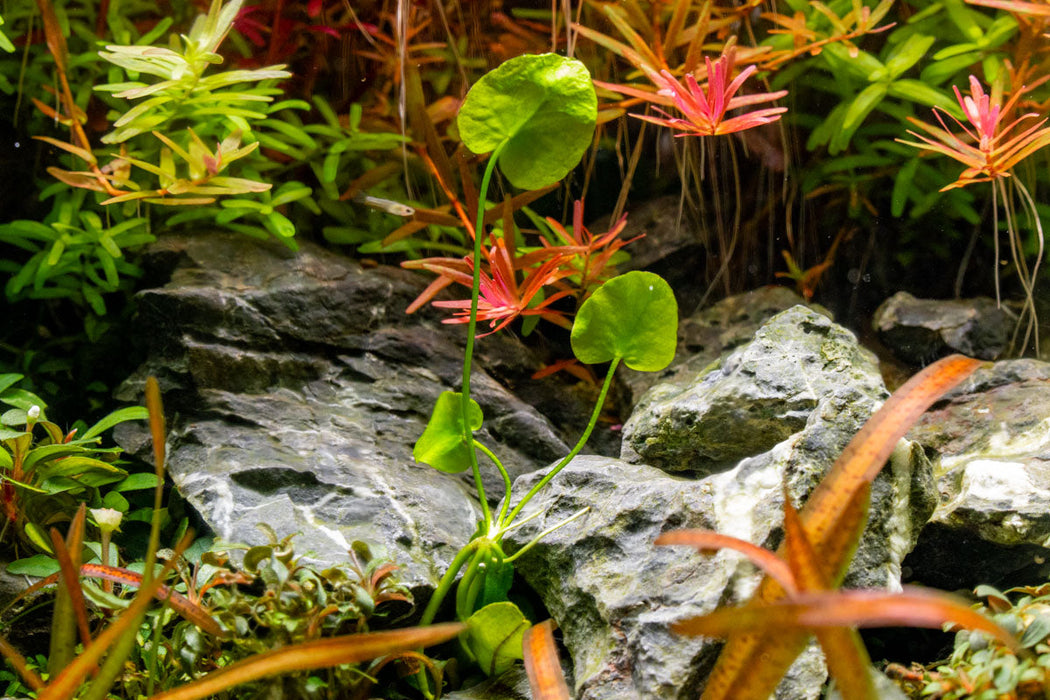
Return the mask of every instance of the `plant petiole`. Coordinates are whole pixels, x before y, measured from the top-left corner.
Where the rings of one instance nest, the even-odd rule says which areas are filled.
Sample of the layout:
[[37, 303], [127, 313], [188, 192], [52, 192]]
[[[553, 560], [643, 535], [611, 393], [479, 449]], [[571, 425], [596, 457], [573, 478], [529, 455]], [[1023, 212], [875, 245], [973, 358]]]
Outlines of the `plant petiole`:
[[588, 424], [577, 443], [569, 454], [564, 458], [539, 481], [528, 492], [506, 518], [501, 520], [500, 525], [502, 532], [509, 525], [531, 499], [562, 469], [582, 450], [595, 426], [599, 417], [610, 387], [613, 376], [621, 358], [616, 356], [610, 364], [598, 398]]
[[[538, 534], [524, 546], [512, 555], [504, 559], [504, 563], [511, 563], [516, 559], [527, 551], [542, 539], [556, 530], [573, 521], [590, 511], [590, 506], [585, 506], [575, 513]], [[519, 522], [514, 524], [504, 532], [519, 526], [539, 515], [541, 511], [540, 510]]]
[[[512, 486], [510, 476], [496, 455], [476, 439], [473, 443], [475, 447], [483, 452], [494, 464], [499, 471], [503, 479], [505, 491], [503, 502], [499, 515], [496, 520], [496, 523], [501, 523], [506, 514], [509, 504]], [[492, 523], [486, 523], [487, 526]]]
[[[480, 289], [480, 264], [482, 240], [484, 236], [484, 204], [492, 175], [500, 153], [508, 142], [504, 140], [492, 153], [486, 166], [479, 195], [477, 216], [474, 234], [473, 275], [470, 317], [465, 348], [461, 391], [464, 438], [466, 444], [473, 444], [473, 436], [470, 426], [470, 379], [477, 322], [477, 314]], [[479, 468], [476, 452], [469, 449], [471, 467], [480, 504], [486, 526], [492, 523], [492, 517], [487, 502]]]

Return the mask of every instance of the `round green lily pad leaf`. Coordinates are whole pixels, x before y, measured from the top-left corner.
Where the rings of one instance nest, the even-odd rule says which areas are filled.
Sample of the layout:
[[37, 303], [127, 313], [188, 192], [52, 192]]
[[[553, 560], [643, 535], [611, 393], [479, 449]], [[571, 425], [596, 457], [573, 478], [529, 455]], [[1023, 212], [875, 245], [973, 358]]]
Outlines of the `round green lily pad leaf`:
[[481, 78], [470, 90], [459, 112], [457, 126], [464, 145], [477, 154], [493, 152], [502, 143], [507, 142], [499, 157], [499, 165], [504, 175], [517, 187], [529, 190], [538, 189], [559, 181], [575, 167], [592, 140], [597, 116], [597, 99], [589, 73], [580, 61], [553, 54], [518, 56], [507, 61]]
[[490, 676], [498, 675], [513, 666], [515, 662], [523, 658], [522, 637], [531, 624], [514, 603], [504, 601], [487, 605], [471, 615], [467, 622], [468, 629], [463, 638], [466, 647], [486, 674]]
[[[464, 438], [467, 433], [463, 427], [462, 393], [446, 391], [439, 396], [430, 419], [423, 433], [414, 446], [413, 456], [416, 461], [427, 464], [440, 471], [448, 473], [458, 473], [467, 470], [471, 464], [469, 452], [474, 446]], [[469, 413], [470, 431], [479, 430], [483, 421], [482, 410], [476, 401], [471, 400]]]
[[609, 280], [581, 305], [571, 332], [571, 342], [574, 353], [581, 362], [588, 364], [604, 363], [619, 357], [629, 368], [641, 371], [660, 371], [673, 361], [677, 340], [677, 304], [669, 285], [659, 276], [650, 272], [632, 271]]

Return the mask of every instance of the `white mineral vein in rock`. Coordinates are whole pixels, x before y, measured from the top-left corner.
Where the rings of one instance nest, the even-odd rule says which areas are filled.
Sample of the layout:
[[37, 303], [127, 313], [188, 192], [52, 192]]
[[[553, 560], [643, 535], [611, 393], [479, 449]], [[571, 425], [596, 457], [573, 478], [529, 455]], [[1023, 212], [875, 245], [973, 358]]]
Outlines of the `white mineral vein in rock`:
[[[962, 479], [958, 500], [979, 500], [991, 502], [1011, 501], [1016, 504], [1029, 502], [1034, 492], [1038, 491], [1027, 473], [1025, 464], [1021, 462], [1010, 462], [986, 459], [972, 460], [966, 467]], [[1043, 491], [1042, 498], [1046, 498], [1049, 494]]]
[[381, 469], [376, 469], [371, 471], [371, 477], [379, 488], [381, 492], [385, 494], [389, 502], [389, 506], [400, 515], [405, 525], [405, 528], [412, 533], [413, 547], [417, 546], [422, 540], [418, 524], [407, 509], [406, 510], [398, 498], [398, 494], [383, 477]]
[[1002, 456], [1016, 456], [1036, 454], [1045, 451], [1050, 441], [1050, 417], [1037, 424], [1019, 432], [1016, 427], [1000, 422], [1000, 429], [989, 436], [987, 454]]
[[1046, 452], [1050, 443], [1050, 417], [1022, 431], [1005, 423], [1000, 423], [999, 430], [989, 433], [986, 447], [970, 449], [959, 455], [946, 455], [941, 458], [941, 463], [938, 473], [942, 475], [955, 469], [964, 468], [969, 469], [968, 465], [974, 464], [982, 460], [973, 460], [974, 453], [978, 452], [986, 458], [1020, 459], [1040, 455]]
[[344, 536], [341, 531], [330, 528], [316, 521], [310, 509], [302, 506], [304, 518], [315, 528], [324, 534], [343, 550], [349, 551], [351, 547]]
[[884, 566], [886, 577], [885, 585], [888, 590], [897, 592], [901, 590], [901, 562], [910, 550], [913, 542], [913, 520], [909, 515], [912, 507], [910, 502], [911, 488], [913, 481], [912, 442], [905, 440], [899, 440], [891, 455], [889, 465], [893, 478], [895, 515], [890, 519], [891, 529], [887, 548], [890, 555]]
[[210, 524], [222, 537], [229, 538], [232, 534], [232, 517], [235, 505], [234, 498], [229, 481], [207, 473], [196, 472], [182, 476], [177, 486], [189, 497], [196, 495], [199, 500], [203, 494], [208, 494], [212, 505], [208, 510]]

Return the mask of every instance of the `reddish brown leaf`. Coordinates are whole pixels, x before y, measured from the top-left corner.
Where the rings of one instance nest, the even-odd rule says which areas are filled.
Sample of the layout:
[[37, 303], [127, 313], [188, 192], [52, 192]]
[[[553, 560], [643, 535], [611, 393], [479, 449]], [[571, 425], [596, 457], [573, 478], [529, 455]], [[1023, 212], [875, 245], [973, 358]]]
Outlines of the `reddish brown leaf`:
[[674, 631], [685, 634], [718, 637], [726, 637], [736, 632], [775, 628], [779, 631], [794, 629], [809, 633], [822, 628], [865, 628], [903, 626], [940, 629], [949, 623], [984, 632], [1015, 651], [1020, 649], [1019, 642], [1006, 630], [971, 608], [965, 600], [944, 592], [906, 586], [901, 593], [864, 590], [810, 592], [769, 604], [749, 605], [738, 608], [723, 608], [706, 615], [683, 620], [673, 625]]
[[[899, 440], [923, 412], [941, 395], [964, 380], [982, 363], [959, 355], [954, 355], [930, 365], [895, 392], [854, 437], [800, 512], [808, 539], [821, 556], [826, 571], [837, 572], [847, 565], [851, 550], [844, 547], [839, 561], [823, 552], [826, 547], [850, 534], [848, 522], [857, 506], [860, 491], [868, 487], [888, 458]], [[765, 700], [773, 691], [780, 677], [805, 646], [809, 632], [798, 628], [778, 629], [771, 624], [776, 634], [761, 635], [755, 632], [740, 632], [731, 636], [723, 650], [709, 679], [703, 695], [704, 700]], [[780, 586], [768, 578], [761, 584], [750, 605], [768, 604], [782, 597]]]
[[524, 665], [528, 676], [533, 700], [570, 700], [571, 698], [559, 660], [553, 637], [554, 622], [549, 619], [531, 627], [524, 633], [523, 642]]
[[172, 559], [167, 563], [158, 577], [142, 588], [125, 611], [94, 639], [91, 644], [55, 677], [54, 676], [46, 688], [37, 696], [37, 700], [66, 700], [75, 696], [84, 681], [100, 660], [120, 638], [134, 632], [161, 585], [161, 581], [174, 566], [174, 562], [186, 548], [192, 539], [192, 533], [188, 533], [176, 547]]
[[[228, 632], [220, 627], [205, 609], [191, 601], [186, 597], [166, 586], [161, 586], [156, 593], [156, 598], [163, 601], [167, 600], [169, 604], [180, 616], [196, 625], [205, 632], [220, 637], [228, 636]], [[97, 564], [83, 564], [81, 568], [81, 576], [102, 579], [138, 588], [144, 584], [142, 575], [124, 568], [108, 566]]]
[[653, 542], [658, 545], [688, 545], [703, 551], [713, 551], [721, 549], [732, 549], [743, 554], [773, 579], [777, 581], [785, 591], [794, 592], [798, 589], [795, 579], [787, 563], [768, 550], [741, 539], [711, 531], [701, 530], [678, 530], [661, 534]]

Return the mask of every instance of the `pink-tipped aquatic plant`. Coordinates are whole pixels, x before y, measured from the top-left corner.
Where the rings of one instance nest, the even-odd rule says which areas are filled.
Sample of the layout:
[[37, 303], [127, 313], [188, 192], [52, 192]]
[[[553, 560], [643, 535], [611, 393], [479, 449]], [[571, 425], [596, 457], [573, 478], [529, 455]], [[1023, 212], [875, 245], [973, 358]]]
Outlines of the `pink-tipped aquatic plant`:
[[648, 76], [659, 88], [658, 94], [671, 98], [684, 118], [674, 117], [658, 107], [653, 109], [662, 114], [662, 118], [645, 115], [632, 115], [640, 119], [676, 130], [676, 136], [713, 136], [738, 132], [776, 121], [787, 111], [787, 107], [767, 107], [727, 118], [727, 112], [778, 99], [788, 95], [787, 89], [769, 93], [737, 94], [747, 79], [759, 69], [752, 64], [733, 77], [736, 53], [731, 47], [713, 62], [705, 56], [707, 72], [706, 89], [699, 84], [693, 74], [686, 74], [682, 83], [665, 69], [658, 73], [648, 72]]
[[[1017, 90], [1004, 106], [1001, 102], [1001, 88], [993, 88], [992, 94], [987, 94], [978, 79], [970, 75], [970, 93], [965, 95], [957, 87], [953, 87], [956, 98], [968, 124], [948, 115], [962, 131], [962, 136], [952, 132], [942, 116], [942, 110], [934, 109], [934, 114], [940, 126], [934, 126], [913, 118], [908, 120], [923, 132], [907, 131], [919, 141], [897, 140], [908, 145], [945, 155], [967, 166], [956, 180], [943, 187], [942, 191], [990, 181], [993, 185], [993, 225], [995, 261], [999, 259], [998, 223], [999, 219], [999, 200], [1003, 203], [1011, 255], [1019, 281], [1025, 293], [1025, 302], [1018, 328], [1026, 326], [1021, 348], [1027, 346], [1029, 338], [1034, 338], [1036, 354], [1039, 350], [1038, 320], [1034, 303], [1034, 287], [1044, 248], [1044, 237], [1039, 213], [1034, 200], [1021, 179], [1012, 176], [1013, 169], [1024, 160], [1050, 143], [1050, 127], [1045, 127], [1046, 119], [1033, 112], [1025, 113], [1010, 121], [1005, 120], [1026, 90]], [[1025, 212], [1035, 229], [1038, 251], [1030, 268], [1024, 257], [1024, 241], [1018, 229], [1013, 193], [1018, 195]], [[995, 264], [997, 300], [999, 293], [999, 271]]]

